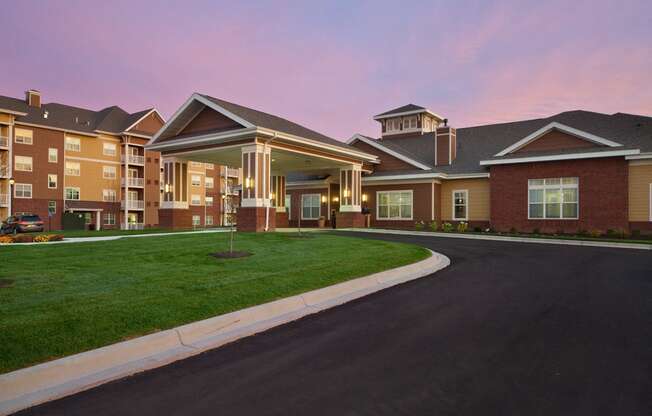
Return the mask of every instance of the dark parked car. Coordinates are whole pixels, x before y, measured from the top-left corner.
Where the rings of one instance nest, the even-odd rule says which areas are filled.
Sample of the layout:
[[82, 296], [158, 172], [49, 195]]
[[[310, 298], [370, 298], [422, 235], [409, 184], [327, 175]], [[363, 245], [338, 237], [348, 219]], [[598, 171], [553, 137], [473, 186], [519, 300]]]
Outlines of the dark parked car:
[[0, 233], [5, 234], [10, 234], [32, 232], [40, 232], [44, 231], [44, 223], [38, 215], [30, 214], [19, 215], [11, 216], [3, 222], [0, 229]]

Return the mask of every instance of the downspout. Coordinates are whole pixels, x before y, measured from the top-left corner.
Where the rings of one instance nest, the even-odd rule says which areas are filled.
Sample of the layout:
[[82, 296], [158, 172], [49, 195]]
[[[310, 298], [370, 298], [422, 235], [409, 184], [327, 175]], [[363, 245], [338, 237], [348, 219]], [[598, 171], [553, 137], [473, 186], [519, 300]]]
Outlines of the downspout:
[[[266, 205], [266, 210], [265, 227], [264, 229], [266, 233], [269, 229], [269, 209], [270, 201], [268, 201]], [[267, 156], [267, 144], [276, 139], [277, 135], [276, 131], [272, 138], [268, 139], [264, 144], [264, 151], [263, 155], [264, 161]], [[269, 181], [265, 181], [265, 184], [268, 191], [270, 186], [270, 185]], [[271, 153], [270, 155], [270, 181], [271, 179]], [[264, 176], [266, 173], [264, 168], [264, 170]]]

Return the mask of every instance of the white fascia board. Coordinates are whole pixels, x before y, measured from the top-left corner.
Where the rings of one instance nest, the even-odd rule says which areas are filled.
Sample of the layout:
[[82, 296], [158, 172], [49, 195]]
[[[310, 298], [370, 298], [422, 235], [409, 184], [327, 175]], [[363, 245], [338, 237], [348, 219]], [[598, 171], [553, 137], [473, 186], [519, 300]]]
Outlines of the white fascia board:
[[636, 155], [640, 153], [640, 149], [632, 149], [628, 150], [618, 150], [599, 152], [580, 153], [543, 156], [536, 156], [515, 158], [480, 161], [480, 165], [484, 166], [504, 164], [509, 164], [553, 161], [578, 159], [599, 158]]
[[626, 159], [629, 160], [635, 160], [652, 159], [652, 152], [644, 152], [646, 153], [642, 153], [635, 155], [627, 156]]
[[125, 132], [127, 132], [137, 125], [138, 124], [147, 117], [153, 113], [157, 114], [160, 119], [165, 123], [165, 120], [158, 111], [154, 108], [151, 109], [151, 110], [144, 115], [131, 125], [125, 129]]
[[428, 114], [442, 121], [445, 119], [438, 114], [426, 109], [421, 110], [414, 110], [402, 112], [393, 113], [382, 115], [378, 115], [373, 117], [374, 120], [380, 120], [384, 119], [417, 114], [424, 113]]
[[458, 174], [432, 173], [417, 173], [419, 174], [393, 175], [375, 176], [362, 178], [362, 182], [372, 182], [392, 180], [433, 179], [442, 179], [446, 180], [461, 179], [472, 179], [489, 178], [489, 173], [480, 173]]
[[405, 156], [378, 143], [363, 136], [359, 135], [355, 135], [348, 141], [351, 142], [357, 140], [361, 141], [365, 143], [405, 162], [420, 169], [425, 170], [429, 170], [433, 168]]
[[246, 135], [253, 135], [257, 132], [255, 128], [247, 128], [245, 129], [240, 129], [211, 134], [201, 135], [193, 137], [180, 139], [181, 140], [172, 140], [168, 142], [157, 144], [153, 142], [145, 146], [149, 150], [155, 150], [186, 146], [190, 144], [194, 145], [199, 144], [206, 144], [212, 142], [226, 142], [230, 139], [236, 139]]
[[534, 141], [554, 129], [556, 129], [582, 139], [611, 147], [619, 147], [623, 145], [578, 129], [556, 122], [552, 122], [522, 139], [498, 153], [494, 156], [504, 156]]
[[22, 126], [35, 127], [52, 130], [59, 131], [72, 134], [93, 137], [98, 137], [99, 135], [95, 133], [91, 133], [61, 128], [54, 127], [46, 125], [22, 122], [17, 121], [13, 124]]
[[19, 116], [26, 116], [27, 114], [28, 113], [20, 112], [16, 111], [2, 108], [0, 108], [0, 113], [4, 113]]

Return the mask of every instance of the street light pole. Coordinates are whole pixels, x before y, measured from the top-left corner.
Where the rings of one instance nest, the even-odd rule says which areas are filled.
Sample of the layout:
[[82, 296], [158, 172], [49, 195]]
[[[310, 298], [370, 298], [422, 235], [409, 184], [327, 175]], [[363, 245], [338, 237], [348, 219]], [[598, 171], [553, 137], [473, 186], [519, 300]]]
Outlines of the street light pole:
[[10, 215], [11, 217], [13, 208], [14, 190], [15, 179], [12, 176], [9, 180], [10, 189], [9, 200], [9, 217]]

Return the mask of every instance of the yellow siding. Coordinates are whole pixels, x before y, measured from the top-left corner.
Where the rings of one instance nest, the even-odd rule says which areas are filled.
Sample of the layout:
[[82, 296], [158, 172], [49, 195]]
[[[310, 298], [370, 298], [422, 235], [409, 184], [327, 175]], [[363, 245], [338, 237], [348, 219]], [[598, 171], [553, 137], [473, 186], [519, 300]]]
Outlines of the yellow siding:
[[[205, 166], [202, 162], [201, 166], [191, 164], [194, 162], [188, 162], [188, 175], [187, 179], [188, 199], [189, 205], [192, 201], [192, 195], [200, 195], [200, 205], [203, 206], [206, 192], [205, 189], [205, 181], [206, 171]], [[192, 175], [198, 175], [201, 179], [200, 186], [192, 186]]]
[[[70, 162], [76, 162], [80, 164], [80, 176], [71, 176], [65, 175], [65, 187], [76, 187], [80, 188], [80, 199], [86, 201], [103, 201], [103, 189], [111, 189], [115, 190], [117, 200], [120, 200], [120, 165], [116, 164], [92, 162], [80, 160], [66, 159]], [[116, 169], [116, 179], [103, 179], [103, 166], [114, 166]]]
[[13, 124], [14, 116], [9, 114], [0, 114], [0, 123]]
[[454, 190], [468, 190], [468, 209], [469, 221], [488, 221], [490, 217], [490, 194], [489, 179], [468, 179], [466, 180], [452, 180], [442, 181], [441, 188], [441, 204], [442, 220], [447, 221], [452, 221], [452, 194]]
[[638, 164], [630, 164], [629, 169], [629, 221], [650, 221], [650, 184], [652, 184], [652, 162], [647, 162], [650, 164]]
[[[108, 160], [118, 162], [120, 161], [121, 146], [119, 140], [110, 136], [90, 137], [82, 136], [78, 135], [66, 134], [66, 137], [72, 137], [80, 139], [81, 152], [78, 152], [66, 150], [65, 152], [66, 156], [90, 159]], [[116, 145], [116, 156], [107, 156], [103, 154], [103, 143], [112, 143]]]

